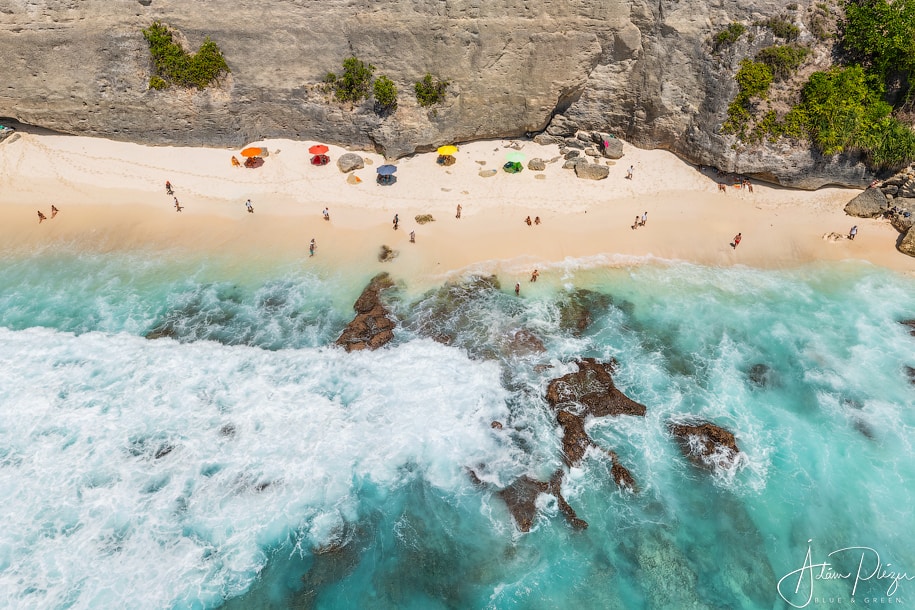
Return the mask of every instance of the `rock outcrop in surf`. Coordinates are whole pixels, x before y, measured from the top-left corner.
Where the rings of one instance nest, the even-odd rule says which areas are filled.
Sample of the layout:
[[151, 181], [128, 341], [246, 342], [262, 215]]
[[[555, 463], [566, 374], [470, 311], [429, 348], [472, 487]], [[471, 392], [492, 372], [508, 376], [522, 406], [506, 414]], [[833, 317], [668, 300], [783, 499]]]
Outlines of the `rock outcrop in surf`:
[[387, 273], [382, 273], [375, 276], [365, 288], [353, 306], [358, 315], [347, 325], [335, 343], [345, 348], [347, 352], [367, 349], [376, 349], [385, 345], [393, 339], [393, 329], [396, 323], [391, 319], [389, 311], [380, 300], [381, 292], [393, 286], [393, 282]]

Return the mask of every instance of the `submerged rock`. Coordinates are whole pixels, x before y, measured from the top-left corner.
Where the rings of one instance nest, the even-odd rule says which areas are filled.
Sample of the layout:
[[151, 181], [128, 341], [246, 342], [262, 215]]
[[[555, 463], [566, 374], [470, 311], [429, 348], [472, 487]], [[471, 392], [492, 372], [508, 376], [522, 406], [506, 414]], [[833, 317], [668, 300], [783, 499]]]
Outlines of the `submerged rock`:
[[[564, 431], [562, 440], [564, 460], [568, 466], [576, 466], [584, 456], [588, 448], [597, 446], [588, 435], [584, 427], [584, 418], [567, 411], [558, 411], [557, 420]], [[634, 492], [639, 491], [631, 472], [623, 466], [618, 456], [613, 450], [607, 451], [611, 461], [611, 475], [618, 487]]]
[[560, 328], [567, 331], [571, 331], [577, 335], [581, 334], [585, 330], [592, 324], [595, 312], [599, 313], [607, 310], [613, 303], [611, 296], [585, 289], [578, 289], [568, 294], [568, 296], [558, 303], [560, 317], [559, 324]]
[[645, 406], [629, 398], [616, 388], [611, 374], [616, 365], [615, 362], [601, 363], [592, 358], [585, 358], [577, 361], [579, 371], [551, 380], [547, 388], [546, 399], [552, 407], [557, 408], [561, 405], [578, 403], [584, 408], [582, 415], [589, 414], [596, 416], [617, 415], [629, 415], [644, 416], [646, 411]]
[[909, 381], [913, 385], [915, 385], [915, 367], [910, 366], [906, 365], [904, 369]]
[[393, 339], [393, 329], [396, 323], [390, 319], [388, 309], [381, 303], [380, 296], [382, 291], [393, 286], [393, 282], [387, 273], [381, 273], [374, 277], [356, 301], [354, 305], [357, 314], [343, 331], [335, 344], [342, 346], [348, 351], [356, 351], [364, 349], [376, 349], [383, 346]]
[[909, 320], [904, 320], [900, 321], [900, 323], [910, 328], [910, 334], [915, 337], [915, 319], [911, 319]]
[[765, 364], [761, 363], [757, 363], [750, 368], [748, 372], [748, 377], [751, 382], [758, 387], [765, 388], [777, 385], [777, 377], [772, 368]]
[[739, 452], [735, 437], [732, 433], [721, 427], [706, 421], [701, 421], [691, 424], [677, 424], [672, 422], [668, 424], [669, 431], [677, 440], [683, 454], [696, 465], [712, 470], [719, 468], [727, 469], [734, 465], [737, 459]]

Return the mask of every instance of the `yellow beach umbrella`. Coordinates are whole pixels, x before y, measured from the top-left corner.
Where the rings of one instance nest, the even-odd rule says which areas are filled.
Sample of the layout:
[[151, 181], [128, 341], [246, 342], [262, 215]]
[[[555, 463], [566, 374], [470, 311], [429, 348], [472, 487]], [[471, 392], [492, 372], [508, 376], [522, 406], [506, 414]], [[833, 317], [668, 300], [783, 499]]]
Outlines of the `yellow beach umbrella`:
[[456, 146], [452, 145], [446, 145], [438, 148], [437, 151], [438, 154], [444, 156], [450, 156], [455, 154], [458, 150]]

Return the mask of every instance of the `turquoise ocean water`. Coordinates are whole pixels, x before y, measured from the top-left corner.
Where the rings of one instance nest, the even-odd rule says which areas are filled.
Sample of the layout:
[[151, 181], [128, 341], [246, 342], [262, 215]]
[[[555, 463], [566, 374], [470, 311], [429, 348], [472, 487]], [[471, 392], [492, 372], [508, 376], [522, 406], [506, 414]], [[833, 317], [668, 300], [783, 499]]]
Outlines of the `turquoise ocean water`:
[[[522, 298], [481, 281], [424, 293], [405, 289], [389, 295], [399, 320], [395, 341], [380, 351], [347, 354], [333, 345], [369, 275], [306, 269], [295, 263], [249, 267], [229, 259], [202, 259], [167, 253], [87, 254], [63, 246], [34, 253], [4, 253], [0, 282], [0, 608], [743, 608], [852, 607], [915, 607], [915, 452], [915, 389], [905, 367], [915, 367], [915, 339], [899, 321], [915, 317], [915, 279], [862, 264], [845, 263], [776, 271], [655, 263], [619, 268], [564, 268], [560, 281], [524, 287]], [[541, 496], [532, 531], [520, 534], [496, 491], [525, 473], [545, 480], [561, 463], [561, 433], [543, 397], [548, 380], [574, 370], [573, 358], [618, 359], [617, 386], [648, 407], [647, 416], [591, 419], [587, 429], [600, 447], [615, 450], [641, 486], [637, 495], [617, 490], [605, 456], [595, 451], [565, 476], [563, 494], [589, 528], [571, 530], [551, 496]], [[689, 417], [708, 419], [734, 432], [743, 454], [736, 469], [712, 474], [688, 464], [665, 429], [668, 422]], [[574, 299], [590, 304], [593, 323], [580, 334], [564, 323], [563, 312]], [[546, 353], [513, 352], [505, 338], [523, 327], [544, 341]], [[488, 485], [480, 489], [467, 474], [472, 467]], [[428, 338], [438, 333], [454, 338], [449, 346]]]

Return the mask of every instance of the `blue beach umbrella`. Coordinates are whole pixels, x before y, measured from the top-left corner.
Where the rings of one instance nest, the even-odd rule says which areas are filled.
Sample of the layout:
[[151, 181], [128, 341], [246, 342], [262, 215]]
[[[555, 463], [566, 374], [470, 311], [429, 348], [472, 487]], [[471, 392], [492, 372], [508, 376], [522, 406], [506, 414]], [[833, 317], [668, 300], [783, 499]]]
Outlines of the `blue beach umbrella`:
[[378, 167], [376, 172], [380, 175], [384, 176], [388, 176], [392, 175], [397, 171], [397, 167], [393, 165], [387, 164]]

